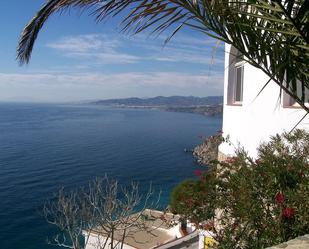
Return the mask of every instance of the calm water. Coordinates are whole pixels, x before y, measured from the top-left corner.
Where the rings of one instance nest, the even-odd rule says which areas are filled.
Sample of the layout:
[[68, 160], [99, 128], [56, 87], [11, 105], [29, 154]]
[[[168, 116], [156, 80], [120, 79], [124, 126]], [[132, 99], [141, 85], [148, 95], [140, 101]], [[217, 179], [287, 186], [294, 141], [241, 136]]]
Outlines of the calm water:
[[121, 182], [125, 184], [132, 180], [138, 181], [145, 187], [151, 180], [156, 188], [162, 188], [162, 205], [167, 205], [170, 189], [184, 178], [192, 177], [195, 167], [191, 155], [183, 152], [184, 148], [191, 148], [200, 142], [198, 134], [211, 135], [221, 128], [222, 118], [209, 118], [193, 114], [165, 112], [156, 110], [142, 110], [112, 109], [94, 106], [37, 105], [25, 104], [0, 104], [0, 233], [1, 249], [48, 249], [57, 248], [46, 244], [46, 238], [52, 235], [52, 229], [40, 215], [41, 206], [60, 186], [75, 187], [83, 185], [96, 176], [107, 174], [116, 178]]

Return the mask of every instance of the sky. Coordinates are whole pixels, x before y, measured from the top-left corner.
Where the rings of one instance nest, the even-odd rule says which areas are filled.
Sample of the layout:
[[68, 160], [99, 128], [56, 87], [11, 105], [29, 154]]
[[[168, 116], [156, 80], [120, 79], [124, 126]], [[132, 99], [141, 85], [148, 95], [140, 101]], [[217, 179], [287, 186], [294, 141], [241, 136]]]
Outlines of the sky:
[[224, 55], [223, 44], [196, 31], [185, 29], [181, 31], [165, 46], [163, 45], [168, 33], [156, 37], [149, 35], [149, 31], [134, 36], [121, 32], [120, 17], [99, 23], [94, 22], [94, 17], [88, 13], [75, 10], [53, 15], [47, 22], [40, 33], [34, 48], [32, 58], [29, 65], [20, 66], [16, 60], [16, 49], [19, 37], [23, 28], [45, 1], [41, 0], [2, 0], [0, 4], [0, 101], [61, 102], [83, 101], [113, 98], [166, 96], [178, 95], [187, 96], [203, 96], [223, 95], [223, 65]]

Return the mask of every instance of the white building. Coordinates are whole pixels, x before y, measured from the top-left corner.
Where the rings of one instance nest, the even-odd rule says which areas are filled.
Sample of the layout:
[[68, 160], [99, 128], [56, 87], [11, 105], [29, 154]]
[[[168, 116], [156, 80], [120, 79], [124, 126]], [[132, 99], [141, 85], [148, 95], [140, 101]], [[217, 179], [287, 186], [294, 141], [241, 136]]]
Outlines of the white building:
[[[193, 239], [198, 237], [198, 232], [194, 224], [188, 223], [186, 229], [186, 234], [184, 234], [179, 221], [180, 216], [162, 212], [157, 210], [147, 209], [143, 211], [143, 218], [137, 213], [127, 217], [137, 218], [136, 222], [125, 225], [119, 226], [114, 231], [113, 248], [120, 249], [166, 249], [179, 246], [179, 248], [186, 244]], [[110, 237], [106, 235], [106, 230], [101, 227], [90, 231], [84, 231], [86, 245], [85, 249], [111, 249], [111, 241]], [[125, 226], [125, 230], [126, 236], [123, 238], [124, 230]], [[123, 246], [121, 242], [121, 241], [123, 241]]]
[[[237, 50], [226, 43], [225, 47], [226, 53], [225, 61], [224, 92], [223, 129], [224, 136], [230, 135], [231, 146], [226, 143], [219, 146], [219, 156], [230, 156], [234, 154], [235, 148], [239, 145], [243, 146], [254, 158], [257, 154], [256, 149], [261, 142], [268, 140], [270, 136], [285, 131], [290, 131], [301, 119], [305, 115], [305, 111], [294, 102], [287, 94], [283, 93], [280, 99], [280, 87], [274, 82], [269, 83], [259, 96], [257, 96], [260, 91], [269, 79], [267, 75], [260, 70], [243, 61]], [[309, 115], [299, 124], [298, 128], [309, 129]], [[307, 98], [309, 97], [309, 92], [306, 92]]]

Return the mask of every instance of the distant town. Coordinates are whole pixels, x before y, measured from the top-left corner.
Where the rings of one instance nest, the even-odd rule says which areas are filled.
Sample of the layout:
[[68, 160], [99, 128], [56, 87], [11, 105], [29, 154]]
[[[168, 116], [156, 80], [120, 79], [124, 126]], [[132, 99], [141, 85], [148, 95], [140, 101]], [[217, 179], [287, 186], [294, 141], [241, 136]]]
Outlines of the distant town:
[[221, 96], [196, 97], [192, 96], [172, 96], [168, 97], [158, 96], [151, 98], [134, 98], [136, 97], [129, 98], [115, 99], [99, 100], [90, 102], [90, 104], [110, 106], [114, 107], [123, 108], [141, 108], [158, 109], [166, 111], [177, 112], [181, 112], [201, 114], [203, 115], [210, 116], [222, 115], [222, 111], [223, 97]]

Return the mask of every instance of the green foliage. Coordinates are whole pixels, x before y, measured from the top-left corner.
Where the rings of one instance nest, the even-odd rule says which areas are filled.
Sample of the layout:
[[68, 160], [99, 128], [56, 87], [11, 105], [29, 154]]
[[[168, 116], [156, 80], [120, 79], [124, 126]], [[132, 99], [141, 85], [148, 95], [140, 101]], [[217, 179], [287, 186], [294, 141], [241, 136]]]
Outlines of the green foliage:
[[225, 228], [218, 233], [218, 239], [220, 242], [219, 248], [262, 248], [276, 244], [296, 237], [297, 236], [309, 233], [309, 163], [309, 134], [302, 130], [296, 130], [290, 134], [286, 133], [272, 137], [269, 142], [261, 145], [258, 150], [258, 157], [255, 161], [247, 155], [243, 150], [238, 151], [236, 157], [230, 158], [226, 161], [220, 163], [218, 173], [220, 180], [218, 184], [218, 193], [217, 208], [221, 210], [220, 224]]
[[[257, 159], [250, 158], [243, 149], [238, 150], [235, 157], [228, 158], [226, 161], [214, 163], [209, 170], [202, 173], [198, 180], [187, 181], [176, 187], [172, 195], [171, 204], [179, 213], [191, 218], [196, 222], [204, 220], [216, 221], [212, 228], [216, 235], [216, 239], [219, 243], [218, 248], [233, 248], [237, 249], [250, 248], [255, 249], [268, 247], [288, 240], [309, 233], [309, 133], [302, 130], [296, 130], [293, 132], [271, 137], [269, 142], [261, 145], [258, 149], [258, 155]], [[191, 199], [194, 205], [189, 206]]]
[[210, 170], [205, 173], [199, 170], [194, 173], [199, 177], [199, 180], [192, 180], [194, 179], [185, 180], [175, 187], [171, 194], [170, 203], [170, 207], [172, 212], [180, 214], [183, 218], [188, 219], [197, 224], [203, 221], [211, 219], [214, 217], [215, 206], [215, 202], [210, 200], [215, 199], [216, 191], [216, 179], [214, 171]]
[[187, 214], [191, 212], [189, 211], [188, 211], [186, 202], [196, 193], [195, 191], [197, 183], [196, 181], [189, 179], [187, 179], [182, 182], [174, 188], [170, 195], [170, 206], [171, 210], [173, 213], [182, 214]]

